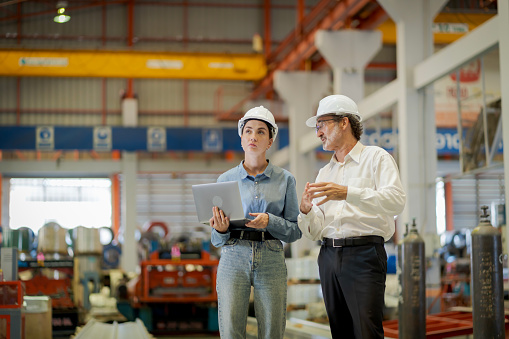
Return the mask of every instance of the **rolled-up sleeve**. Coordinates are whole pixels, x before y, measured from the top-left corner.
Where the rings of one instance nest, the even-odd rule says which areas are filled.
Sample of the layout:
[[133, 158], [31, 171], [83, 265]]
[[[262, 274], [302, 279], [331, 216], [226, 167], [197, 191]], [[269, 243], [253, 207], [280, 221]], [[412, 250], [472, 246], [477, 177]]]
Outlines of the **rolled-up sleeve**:
[[314, 205], [308, 214], [300, 213], [298, 219], [298, 224], [299, 228], [302, 232], [305, 237], [312, 240], [321, 240], [321, 233], [324, 227], [324, 215], [321, 209]]
[[220, 247], [224, 245], [229, 239], [230, 237], [230, 233], [229, 231], [223, 234], [224, 233], [219, 233], [217, 230], [213, 229], [212, 230], [211, 237], [211, 241], [212, 245], [216, 247]]

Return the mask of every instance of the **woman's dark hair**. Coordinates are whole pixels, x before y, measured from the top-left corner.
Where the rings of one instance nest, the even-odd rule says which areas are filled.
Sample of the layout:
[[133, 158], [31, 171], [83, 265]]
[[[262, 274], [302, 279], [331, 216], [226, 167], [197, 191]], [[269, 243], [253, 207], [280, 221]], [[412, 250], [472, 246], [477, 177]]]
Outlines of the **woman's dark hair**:
[[242, 135], [245, 126], [248, 121], [253, 120], [257, 120], [265, 123], [267, 126], [269, 133], [269, 139], [272, 138], [273, 138], [274, 132], [272, 125], [265, 121], [258, 119], [254, 119], [248, 119], [244, 121], [242, 128]]

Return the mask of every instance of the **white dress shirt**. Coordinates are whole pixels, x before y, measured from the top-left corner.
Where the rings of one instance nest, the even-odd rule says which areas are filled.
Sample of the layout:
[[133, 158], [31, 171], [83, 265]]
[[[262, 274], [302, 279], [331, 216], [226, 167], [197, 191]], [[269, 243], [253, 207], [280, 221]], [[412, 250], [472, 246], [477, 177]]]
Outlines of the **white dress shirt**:
[[382, 148], [375, 146], [365, 146], [358, 142], [346, 156], [343, 163], [338, 162], [333, 154], [331, 161], [319, 171], [316, 182], [332, 182], [348, 187], [346, 201], [331, 200], [320, 206], [315, 205], [324, 197], [316, 198], [313, 202], [313, 207], [307, 215], [301, 212], [298, 219], [298, 224], [305, 237], [314, 240], [319, 240], [325, 237], [330, 238], [343, 238], [373, 235], [382, 236], [386, 241], [390, 239], [394, 233], [395, 228], [394, 217], [403, 211], [407, 199], [401, 183], [397, 165], [392, 156]]

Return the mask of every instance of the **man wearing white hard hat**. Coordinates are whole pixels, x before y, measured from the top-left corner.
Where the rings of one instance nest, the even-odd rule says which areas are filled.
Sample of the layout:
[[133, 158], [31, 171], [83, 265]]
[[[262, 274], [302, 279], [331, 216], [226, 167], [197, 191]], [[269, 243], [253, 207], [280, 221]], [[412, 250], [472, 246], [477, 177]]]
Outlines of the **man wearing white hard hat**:
[[258, 338], [274, 339], [283, 338], [286, 322], [287, 273], [282, 242], [289, 243], [300, 239], [302, 234], [297, 225], [299, 210], [295, 179], [291, 173], [272, 164], [266, 157], [266, 152], [272, 145], [278, 131], [273, 114], [267, 109], [262, 106], [250, 109], [238, 123], [238, 131], [245, 154], [244, 160], [237, 166], [222, 174], [217, 181], [238, 181], [245, 217], [252, 220], [243, 227], [232, 226], [223, 211], [214, 206], [210, 223], [213, 228], [211, 241], [214, 246], [221, 247], [221, 256], [218, 268], [216, 288], [218, 295], [219, 331], [222, 338], [233, 339], [245, 338], [251, 286], [254, 291], [254, 305], [258, 326]]
[[362, 117], [354, 100], [342, 95], [331, 95], [321, 99], [316, 115], [306, 121], [307, 126], [315, 128], [317, 136], [322, 142], [324, 150], [334, 152], [330, 162], [321, 169], [314, 183], [307, 183], [300, 203], [299, 228], [307, 238], [322, 241], [318, 261], [321, 286], [333, 338], [384, 338], [383, 321], [384, 298], [387, 264], [387, 257], [383, 243], [393, 236], [395, 228], [394, 217], [402, 212], [407, 199], [400, 180], [398, 168], [392, 156], [380, 147], [363, 145], [359, 141], [363, 131]]

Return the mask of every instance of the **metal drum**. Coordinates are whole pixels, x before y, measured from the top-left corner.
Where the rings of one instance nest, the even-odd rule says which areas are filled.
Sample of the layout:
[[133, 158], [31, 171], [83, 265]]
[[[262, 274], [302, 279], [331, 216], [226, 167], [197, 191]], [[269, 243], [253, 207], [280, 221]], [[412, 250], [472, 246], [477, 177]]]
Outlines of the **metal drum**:
[[34, 244], [35, 236], [34, 232], [28, 227], [21, 227], [17, 229], [5, 229], [4, 240], [4, 247], [13, 247], [18, 249], [18, 256], [23, 260], [31, 256], [31, 253], [34, 248]]
[[398, 264], [401, 293], [399, 300], [399, 338], [406, 339], [426, 339], [426, 312], [425, 259], [425, 245], [423, 240], [418, 233], [416, 227], [415, 218], [412, 227], [410, 231], [407, 230], [406, 236], [402, 239], [398, 249]]
[[489, 206], [481, 206], [482, 211], [480, 223], [471, 233], [472, 241], [471, 268], [472, 301], [473, 315], [473, 332], [474, 338], [505, 338], [504, 315], [503, 274], [503, 260], [501, 234], [500, 231], [492, 226], [487, 211]]
[[38, 233], [38, 252], [42, 252], [44, 254], [58, 254], [66, 256], [68, 255], [67, 247], [68, 247], [65, 241], [66, 229], [63, 228], [58, 224], [54, 222], [49, 222], [40, 229]]
[[74, 229], [72, 233], [74, 248], [74, 254], [77, 255], [93, 254], [102, 255], [102, 245], [100, 241], [100, 233], [99, 229], [95, 228], [88, 228], [83, 226], [79, 226]]

